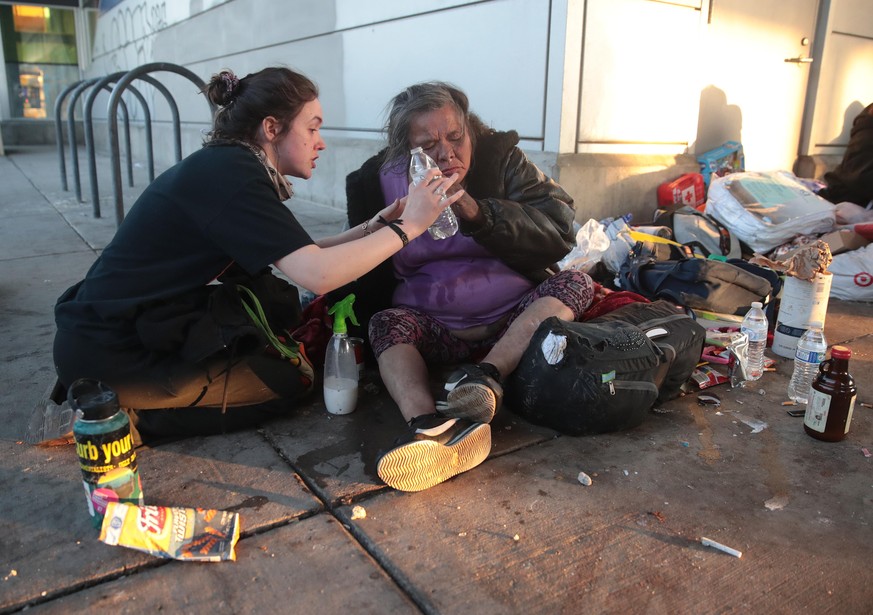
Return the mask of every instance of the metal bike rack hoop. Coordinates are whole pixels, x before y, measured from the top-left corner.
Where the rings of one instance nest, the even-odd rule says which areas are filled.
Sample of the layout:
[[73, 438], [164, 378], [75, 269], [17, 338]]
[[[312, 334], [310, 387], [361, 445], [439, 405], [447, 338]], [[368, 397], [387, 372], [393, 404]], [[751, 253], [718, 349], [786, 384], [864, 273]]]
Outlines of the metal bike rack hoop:
[[[206, 84], [200, 77], [185, 67], [170, 63], [157, 62], [143, 65], [128, 71], [116, 84], [108, 102], [109, 144], [112, 162], [112, 173], [117, 225], [120, 225], [124, 217], [124, 207], [121, 180], [120, 158], [118, 154], [118, 129], [116, 113], [117, 107], [121, 100], [121, 94], [129, 87], [131, 82], [142, 75], [154, 72], [172, 72], [187, 78], [195, 84], [201, 92], [205, 92]], [[211, 115], [215, 112], [216, 106], [207, 98]], [[180, 137], [176, 156], [181, 159]]]

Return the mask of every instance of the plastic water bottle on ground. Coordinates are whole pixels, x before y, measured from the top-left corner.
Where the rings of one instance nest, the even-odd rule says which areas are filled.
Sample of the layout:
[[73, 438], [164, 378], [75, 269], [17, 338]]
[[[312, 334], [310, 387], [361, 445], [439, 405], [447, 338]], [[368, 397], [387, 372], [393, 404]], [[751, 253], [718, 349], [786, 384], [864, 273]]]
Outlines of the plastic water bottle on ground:
[[747, 372], [748, 380], [759, 380], [763, 373], [764, 350], [767, 342], [768, 322], [761, 302], [753, 302], [750, 309], [743, 319], [740, 331], [748, 336], [748, 361]]
[[[428, 229], [431, 236], [436, 240], [449, 238], [457, 233], [459, 226], [457, 218], [450, 206], [447, 206]], [[434, 168], [438, 168], [438, 165], [426, 154], [420, 146], [411, 150], [411, 158], [409, 171], [414, 185], [418, 185], [424, 178], [428, 170]]]
[[825, 358], [827, 343], [822, 330], [822, 322], [815, 322], [810, 324], [799, 340], [795, 353], [794, 370], [788, 388], [788, 396], [797, 403], [807, 403], [812, 382], [819, 371], [819, 365]]

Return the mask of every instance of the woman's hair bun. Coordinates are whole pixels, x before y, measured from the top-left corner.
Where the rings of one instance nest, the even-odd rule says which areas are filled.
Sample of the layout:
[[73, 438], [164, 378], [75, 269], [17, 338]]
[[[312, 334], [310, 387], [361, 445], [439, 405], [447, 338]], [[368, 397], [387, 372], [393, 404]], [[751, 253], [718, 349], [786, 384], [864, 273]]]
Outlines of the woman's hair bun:
[[232, 71], [228, 70], [224, 70], [213, 76], [207, 87], [207, 94], [210, 100], [215, 104], [221, 106], [226, 106], [232, 103], [239, 94], [240, 86], [240, 81]]

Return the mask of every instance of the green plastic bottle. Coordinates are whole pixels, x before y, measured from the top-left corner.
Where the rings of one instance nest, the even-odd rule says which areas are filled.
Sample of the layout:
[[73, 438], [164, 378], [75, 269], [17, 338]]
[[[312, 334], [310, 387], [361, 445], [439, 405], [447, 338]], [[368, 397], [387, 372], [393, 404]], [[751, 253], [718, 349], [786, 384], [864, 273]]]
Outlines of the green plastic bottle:
[[114, 501], [140, 505], [144, 502], [128, 415], [120, 409], [116, 393], [103, 383], [92, 379], [79, 379], [71, 385], [68, 392], [68, 401], [76, 416], [73, 430], [89, 511], [94, 526], [100, 528], [108, 503]]
[[334, 316], [333, 333], [326, 350], [324, 373], [324, 402], [329, 413], [340, 415], [348, 414], [354, 411], [357, 402], [359, 374], [354, 345], [348, 334], [346, 320], [351, 320], [355, 325], [359, 324], [352, 308], [355, 298], [355, 294], [350, 294], [334, 305], [327, 312]]

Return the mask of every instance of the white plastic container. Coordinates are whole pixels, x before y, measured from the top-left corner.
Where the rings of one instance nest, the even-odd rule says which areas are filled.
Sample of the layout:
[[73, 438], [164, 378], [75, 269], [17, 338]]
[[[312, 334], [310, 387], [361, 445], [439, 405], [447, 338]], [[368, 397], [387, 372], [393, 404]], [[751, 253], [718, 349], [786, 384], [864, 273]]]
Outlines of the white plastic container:
[[782, 292], [779, 310], [776, 319], [772, 349], [774, 353], [786, 358], [793, 358], [800, 338], [809, 323], [820, 322], [824, 328], [826, 320], [827, 310], [833, 276], [831, 273], [821, 274], [816, 275], [813, 281], [801, 280], [793, 276], [786, 276]]

